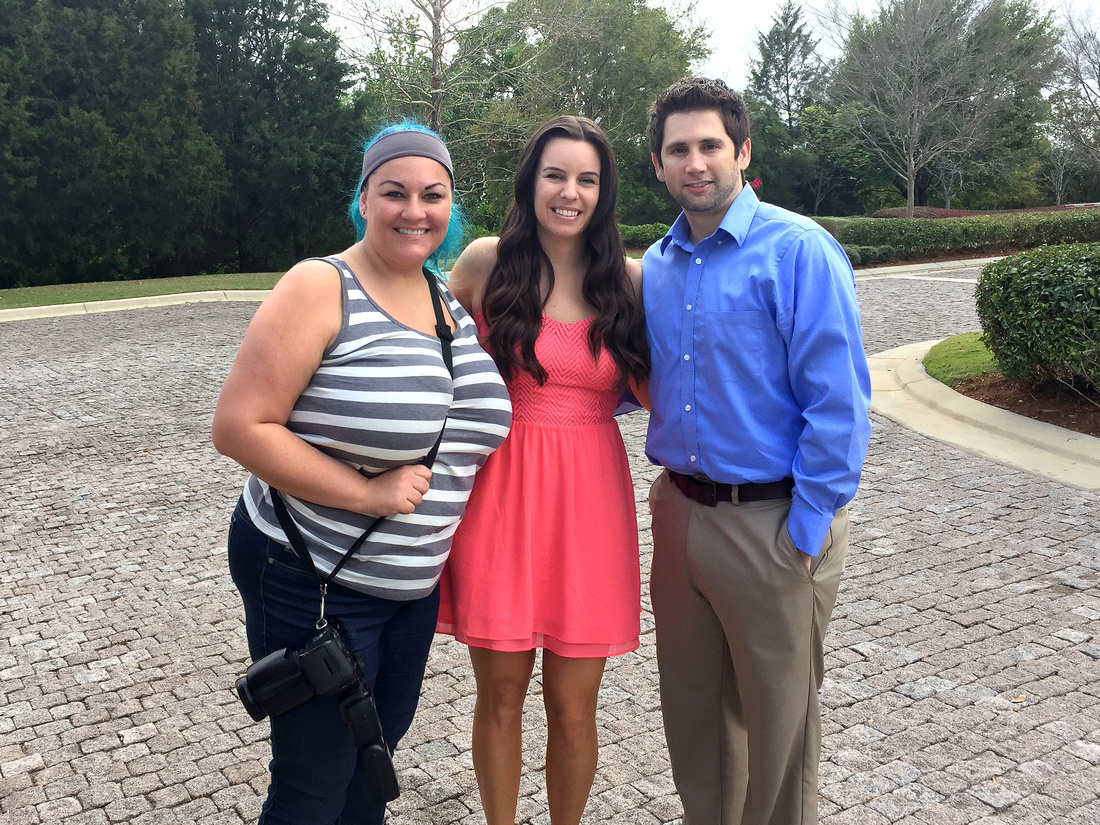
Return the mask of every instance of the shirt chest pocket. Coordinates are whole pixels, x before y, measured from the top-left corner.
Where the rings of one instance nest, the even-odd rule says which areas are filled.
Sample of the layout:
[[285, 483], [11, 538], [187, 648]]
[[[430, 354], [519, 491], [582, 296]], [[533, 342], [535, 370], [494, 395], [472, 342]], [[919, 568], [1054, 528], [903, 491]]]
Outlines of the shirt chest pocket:
[[704, 381], [716, 380], [722, 383], [758, 383], [765, 379], [766, 374], [774, 372], [778, 366], [775, 358], [776, 346], [783, 347], [772, 317], [762, 309], [741, 311], [706, 311], [699, 313], [695, 333], [697, 378]]

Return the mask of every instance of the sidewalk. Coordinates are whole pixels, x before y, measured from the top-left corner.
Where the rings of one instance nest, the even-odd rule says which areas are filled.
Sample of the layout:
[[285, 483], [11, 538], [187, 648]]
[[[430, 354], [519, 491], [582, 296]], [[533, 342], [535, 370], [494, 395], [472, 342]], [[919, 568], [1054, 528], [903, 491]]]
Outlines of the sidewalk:
[[[0, 822], [20, 823], [254, 823], [266, 784], [266, 725], [251, 722], [231, 690], [246, 661], [239, 600], [227, 573], [223, 537], [244, 473], [210, 447], [208, 432], [214, 402], [255, 304], [221, 300], [0, 322], [0, 553], [0, 609], [6, 632], [0, 636]], [[852, 547], [827, 646], [821, 801], [822, 825], [1096, 825], [1100, 820], [1100, 493], [1044, 477], [943, 442], [895, 421], [885, 407], [873, 414], [875, 427], [861, 491], [852, 507]], [[641, 648], [610, 661], [599, 699], [600, 765], [584, 823], [678, 824], [681, 811], [671, 781], [661, 728], [648, 593], [643, 593]], [[473, 679], [464, 647], [440, 638], [433, 647], [418, 717], [396, 755], [403, 792], [390, 813], [393, 825], [471, 825], [482, 822], [470, 756]], [[975, 329], [972, 266], [950, 271], [861, 271], [857, 279], [867, 351], [874, 354]], [[531, 699], [519, 822], [548, 824], [540, 755], [543, 739], [536, 684]], [[643, 457], [645, 414], [635, 413], [621, 422], [635, 477], [645, 578], [651, 546], [644, 496], [657, 471]]]

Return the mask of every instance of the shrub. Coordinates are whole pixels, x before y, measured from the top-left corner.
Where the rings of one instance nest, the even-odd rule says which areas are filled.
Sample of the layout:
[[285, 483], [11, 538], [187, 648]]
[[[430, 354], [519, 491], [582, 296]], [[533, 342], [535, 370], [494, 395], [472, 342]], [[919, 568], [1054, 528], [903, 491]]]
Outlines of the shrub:
[[661, 239], [669, 231], [669, 226], [661, 223], [654, 223], [634, 226], [620, 225], [620, 231], [624, 246], [631, 248], [644, 248]]
[[982, 340], [992, 353], [1004, 377], [1031, 384], [1053, 381], [1100, 393], [1100, 243], [1048, 246], [988, 264], [982, 270], [976, 291], [977, 310], [983, 331]]
[[896, 251], [892, 246], [874, 246], [842, 245], [842, 249], [847, 255], [852, 266], [892, 262], [897, 258]]
[[953, 218], [925, 219], [899, 219], [857, 218], [834, 224], [819, 220], [843, 246], [892, 246], [900, 258], [932, 257], [945, 255], [995, 253], [1007, 250], [1031, 248], [1046, 244], [1100, 241], [1100, 207], [1049, 212], [1024, 212]]
[[840, 241], [841, 239], [841, 234], [852, 219], [848, 218], [828, 217], [814, 216], [812, 219]]
[[[912, 217], [936, 219], [952, 217], [961, 217], [975, 215], [972, 211], [961, 209], [951, 209], [923, 206], [915, 206]], [[906, 207], [890, 207], [872, 212], [872, 218], [905, 218]]]

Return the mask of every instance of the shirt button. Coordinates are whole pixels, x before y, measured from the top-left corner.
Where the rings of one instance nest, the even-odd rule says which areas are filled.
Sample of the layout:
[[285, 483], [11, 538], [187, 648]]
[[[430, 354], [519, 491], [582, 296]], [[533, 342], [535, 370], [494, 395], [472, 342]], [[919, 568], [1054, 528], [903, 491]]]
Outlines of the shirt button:
[[686, 307], [686, 311], [691, 311], [692, 309], [692, 305], [690, 304], [689, 303]]
[[689, 404], [687, 405], [685, 405], [685, 411], [690, 411], [691, 409], [691, 405]]
[[684, 356], [684, 360], [686, 361], [690, 361], [691, 356], [689, 354], [685, 354]]
[[698, 265], [702, 263], [701, 258], [696, 258], [694, 262]]
[[691, 455], [689, 458], [689, 461], [692, 462], [696, 462], [697, 459], [695, 455]]

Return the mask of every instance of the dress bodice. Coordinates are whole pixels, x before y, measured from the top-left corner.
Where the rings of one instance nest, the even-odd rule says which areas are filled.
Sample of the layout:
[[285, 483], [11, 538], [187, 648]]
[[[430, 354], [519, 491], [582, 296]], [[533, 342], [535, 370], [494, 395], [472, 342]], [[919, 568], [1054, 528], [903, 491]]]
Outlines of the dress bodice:
[[[612, 421], [621, 389], [619, 370], [609, 352], [602, 347], [598, 358], [593, 358], [588, 342], [588, 334], [593, 318], [567, 323], [542, 315], [542, 326], [535, 348], [536, 357], [548, 374], [547, 380], [541, 387], [527, 371], [517, 370], [507, 384], [513, 407], [513, 420], [552, 426], [584, 426]], [[475, 319], [483, 337], [488, 331], [480, 312]]]

